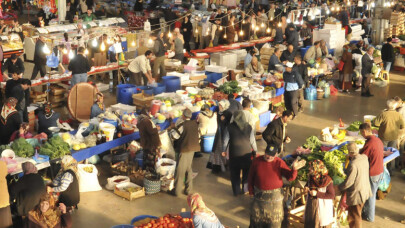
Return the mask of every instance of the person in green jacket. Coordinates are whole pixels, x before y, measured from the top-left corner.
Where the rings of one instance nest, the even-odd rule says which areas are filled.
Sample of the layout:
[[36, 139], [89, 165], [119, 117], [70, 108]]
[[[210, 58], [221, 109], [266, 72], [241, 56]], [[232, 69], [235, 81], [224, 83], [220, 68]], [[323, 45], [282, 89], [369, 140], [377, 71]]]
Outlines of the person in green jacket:
[[83, 22], [89, 22], [95, 20], [97, 20], [97, 17], [92, 13], [92, 9], [88, 9], [87, 12], [87, 14], [83, 14], [82, 17]]

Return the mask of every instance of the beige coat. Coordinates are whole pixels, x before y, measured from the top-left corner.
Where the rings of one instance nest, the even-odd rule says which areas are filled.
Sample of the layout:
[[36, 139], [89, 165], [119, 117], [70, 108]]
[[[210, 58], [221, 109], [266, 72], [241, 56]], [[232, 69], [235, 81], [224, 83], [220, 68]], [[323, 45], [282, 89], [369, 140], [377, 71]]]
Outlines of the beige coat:
[[367, 199], [371, 197], [372, 195], [369, 179], [369, 166], [368, 157], [363, 154], [358, 154], [351, 160], [348, 167], [346, 171], [347, 177], [343, 183], [339, 186], [339, 190], [343, 192], [345, 191], [347, 195], [347, 205], [351, 206], [358, 205], [365, 203]]
[[[257, 67], [258, 68], [254, 69], [252, 64], [248, 64], [248, 65], [245, 69], [245, 73], [246, 77], [252, 78], [253, 76], [253, 74], [258, 74], [262, 75], [264, 73], [264, 69], [261, 63], [259, 61]], [[258, 71], [256, 73], [255, 69], [256, 70]]]
[[199, 130], [200, 136], [209, 135], [215, 135], [216, 132], [218, 127], [217, 118], [217, 114], [211, 111], [208, 116], [203, 114], [203, 113], [198, 114], [198, 118]]
[[8, 173], [7, 166], [5, 162], [4, 161], [0, 161], [0, 208], [3, 208], [9, 206], [9, 195], [7, 185], [6, 177]]
[[315, 60], [322, 57], [322, 52], [320, 48], [316, 48], [315, 46], [311, 46], [307, 51], [304, 57], [304, 60], [308, 62], [309, 61], [312, 59]]

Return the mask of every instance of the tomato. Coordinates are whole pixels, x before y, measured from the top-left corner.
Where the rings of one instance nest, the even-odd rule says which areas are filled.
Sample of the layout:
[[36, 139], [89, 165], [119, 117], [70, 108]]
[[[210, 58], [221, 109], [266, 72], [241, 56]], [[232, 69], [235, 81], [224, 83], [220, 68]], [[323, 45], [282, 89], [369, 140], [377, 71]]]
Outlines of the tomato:
[[175, 224], [174, 223], [170, 223], [168, 226], [170, 228], [175, 227]]

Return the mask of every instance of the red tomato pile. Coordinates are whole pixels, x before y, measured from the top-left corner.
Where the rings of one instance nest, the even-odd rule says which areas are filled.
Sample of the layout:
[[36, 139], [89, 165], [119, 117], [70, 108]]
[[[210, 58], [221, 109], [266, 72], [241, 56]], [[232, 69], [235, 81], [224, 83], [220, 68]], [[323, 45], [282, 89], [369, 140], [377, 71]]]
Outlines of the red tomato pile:
[[178, 215], [174, 215], [166, 214], [166, 215], [157, 219], [153, 220], [146, 224], [139, 226], [133, 228], [150, 228], [148, 227], [157, 228], [194, 228], [193, 224], [192, 219], [186, 218], [182, 218], [182, 217]]

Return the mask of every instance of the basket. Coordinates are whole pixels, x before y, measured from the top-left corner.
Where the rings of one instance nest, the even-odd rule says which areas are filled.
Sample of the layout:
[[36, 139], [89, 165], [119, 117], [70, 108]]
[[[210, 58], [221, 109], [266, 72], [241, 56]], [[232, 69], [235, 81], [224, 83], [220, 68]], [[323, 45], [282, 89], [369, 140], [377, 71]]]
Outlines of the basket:
[[161, 188], [161, 182], [160, 178], [159, 178], [155, 175], [151, 174], [147, 174], [146, 176], [145, 174], [144, 183], [145, 192], [147, 195], [154, 194], [160, 192]]
[[323, 91], [317, 91], [317, 98], [318, 100], [322, 100], [324, 98], [325, 92]]
[[134, 223], [147, 218], [155, 219], [159, 218], [158, 217], [150, 215], [140, 215], [135, 217], [131, 220], [130, 224], [133, 225]]

